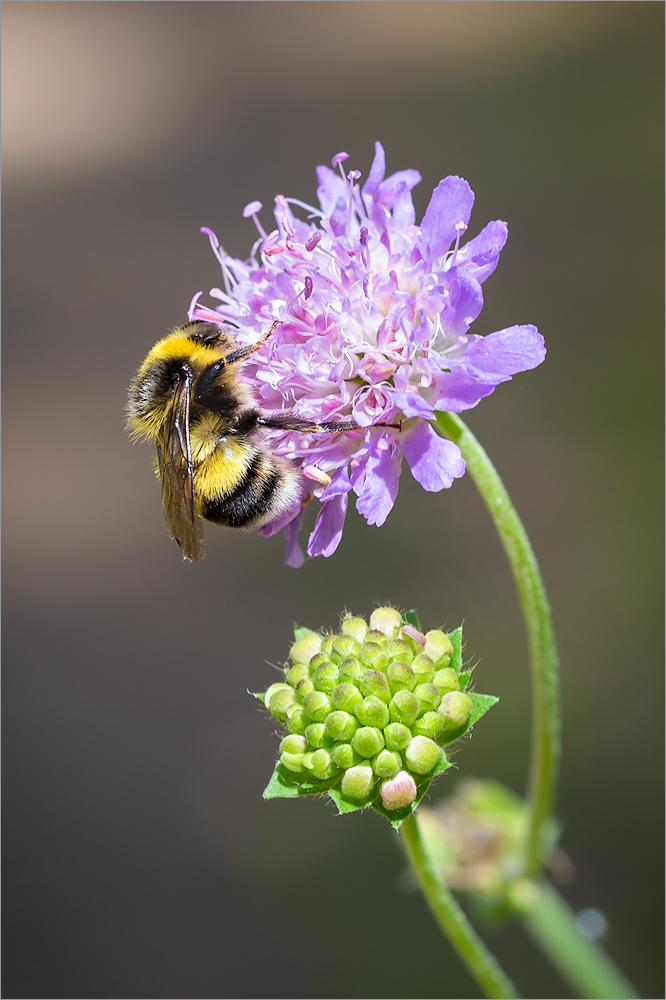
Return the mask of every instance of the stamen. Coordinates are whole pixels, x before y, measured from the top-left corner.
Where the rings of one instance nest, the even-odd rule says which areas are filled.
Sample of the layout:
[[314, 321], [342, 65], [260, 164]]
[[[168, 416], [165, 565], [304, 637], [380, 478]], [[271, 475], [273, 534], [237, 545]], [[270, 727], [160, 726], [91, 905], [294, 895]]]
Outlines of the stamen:
[[297, 205], [310, 213], [309, 218], [323, 217], [323, 212], [321, 209], [317, 209], [310, 205], [298, 199], [290, 197], [285, 197], [285, 201], [288, 203]]
[[265, 239], [267, 235], [258, 218], [257, 214], [263, 207], [261, 202], [257, 201], [254, 201], [247, 204], [243, 210], [243, 217], [245, 218], [252, 217], [256, 227], [261, 236]]
[[463, 233], [467, 230], [468, 226], [461, 220], [456, 224], [455, 228], [457, 233], [455, 245], [449, 267], [455, 266], [461, 237]]
[[331, 483], [331, 478], [328, 474], [314, 466], [307, 466], [303, 468], [303, 474], [310, 479], [315, 481], [325, 486]]
[[216, 235], [209, 227], [200, 227], [200, 232], [207, 235], [212, 249], [221, 267], [224, 283], [227, 294], [231, 295], [232, 291], [232, 287], [238, 283], [233, 273], [229, 268], [226, 261], [227, 256]]

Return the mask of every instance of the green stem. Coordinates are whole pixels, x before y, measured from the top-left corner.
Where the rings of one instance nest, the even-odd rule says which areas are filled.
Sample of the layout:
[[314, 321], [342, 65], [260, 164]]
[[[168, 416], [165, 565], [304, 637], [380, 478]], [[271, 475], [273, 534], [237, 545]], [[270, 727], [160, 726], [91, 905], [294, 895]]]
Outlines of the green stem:
[[412, 813], [402, 825], [400, 831], [405, 850], [426, 900], [441, 929], [448, 938], [471, 974], [482, 988], [486, 996], [492, 998], [516, 998], [520, 996], [475, 931], [451, 893], [435, 874], [421, 837], [416, 817]]
[[593, 1000], [628, 1000], [639, 997], [639, 993], [614, 965], [598, 945], [582, 936], [576, 926], [574, 914], [554, 888], [545, 882], [538, 885], [516, 886], [514, 905], [521, 917], [527, 931], [562, 974], [577, 991], [576, 995]]
[[545, 827], [553, 807], [560, 748], [560, 720], [558, 659], [547, 597], [537, 562], [526, 532], [498, 474], [481, 445], [459, 417], [452, 413], [439, 413], [436, 418], [440, 431], [459, 446], [467, 465], [467, 470], [474, 480], [495, 524], [509, 561], [515, 581], [527, 631], [531, 660], [533, 721], [530, 768], [527, 797], [530, 810], [530, 826], [526, 847], [525, 874], [536, 877], [543, 863]]

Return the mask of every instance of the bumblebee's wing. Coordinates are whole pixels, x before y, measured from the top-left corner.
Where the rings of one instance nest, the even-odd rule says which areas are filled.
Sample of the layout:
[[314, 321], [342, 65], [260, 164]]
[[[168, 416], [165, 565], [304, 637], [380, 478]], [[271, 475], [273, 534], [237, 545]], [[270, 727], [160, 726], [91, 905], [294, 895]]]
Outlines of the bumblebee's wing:
[[174, 538], [182, 548], [184, 558], [191, 561], [198, 561], [204, 558], [204, 536], [202, 520], [194, 509], [194, 491], [190, 436], [190, 408], [192, 381], [192, 373], [188, 366], [182, 367], [174, 394], [172, 409], [163, 429], [157, 440], [158, 465], [162, 489], [162, 502], [165, 525], [170, 537]]

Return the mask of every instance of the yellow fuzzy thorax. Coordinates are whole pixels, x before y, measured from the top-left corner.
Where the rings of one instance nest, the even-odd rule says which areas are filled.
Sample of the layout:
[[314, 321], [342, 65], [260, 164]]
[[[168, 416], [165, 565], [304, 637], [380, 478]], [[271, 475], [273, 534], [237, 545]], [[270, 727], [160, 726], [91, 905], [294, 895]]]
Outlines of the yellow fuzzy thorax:
[[228, 349], [222, 345], [216, 346], [198, 343], [190, 338], [177, 332], [169, 335], [156, 343], [149, 353], [139, 369], [139, 375], [143, 374], [158, 360], [187, 360], [195, 373], [199, 373], [216, 360], [223, 359]]

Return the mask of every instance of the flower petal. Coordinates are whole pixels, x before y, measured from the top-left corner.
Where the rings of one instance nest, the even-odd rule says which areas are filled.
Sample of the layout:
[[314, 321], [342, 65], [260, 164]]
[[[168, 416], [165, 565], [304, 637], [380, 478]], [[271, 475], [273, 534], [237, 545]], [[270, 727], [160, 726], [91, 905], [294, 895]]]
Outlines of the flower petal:
[[492, 221], [475, 237], [459, 249], [456, 261], [456, 268], [462, 267], [481, 284], [492, 274], [497, 265], [500, 253], [507, 240], [508, 232], [507, 223], [500, 221]]
[[359, 470], [356, 477], [352, 476], [352, 486], [358, 497], [356, 507], [369, 523], [379, 525], [384, 523], [393, 506], [398, 490], [398, 484], [401, 468], [401, 452], [395, 441], [395, 432], [387, 432], [378, 435], [371, 441], [365, 463]]
[[314, 529], [310, 536], [307, 547], [307, 552], [310, 557], [321, 555], [328, 557], [334, 553], [338, 546], [342, 536], [348, 501], [348, 492], [343, 492], [322, 503], [318, 515]]
[[462, 177], [450, 176], [441, 181], [434, 191], [421, 225], [420, 247], [429, 254], [430, 260], [444, 256], [457, 234], [456, 225], [460, 222], [468, 224], [474, 200], [474, 195], [468, 183]]
[[403, 453], [417, 482], [427, 491], [437, 492], [452, 485], [454, 479], [463, 475], [465, 470], [465, 462], [457, 445], [453, 442], [438, 435], [428, 423], [418, 422], [414, 427], [403, 433], [402, 440]]
[[461, 371], [443, 372], [436, 377], [437, 394], [433, 400], [433, 407], [437, 410], [451, 412], [459, 412], [476, 406], [481, 399], [491, 394], [495, 388], [494, 384], [481, 383]]
[[495, 384], [508, 379], [516, 373], [535, 368], [544, 360], [546, 352], [543, 338], [534, 325], [522, 325], [504, 329], [476, 339], [464, 353], [459, 362], [467, 374], [482, 381]]
[[297, 516], [285, 526], [284, 530], [286, 542], [286, 547], [284, 563], [294, 568], [298, 568], [304, 563], [304, 554], [302, 548], [298, 542], [298, 536], [303, 509], [302, 508]]

